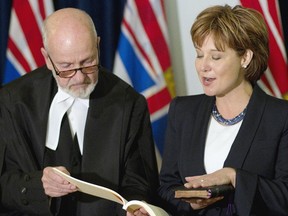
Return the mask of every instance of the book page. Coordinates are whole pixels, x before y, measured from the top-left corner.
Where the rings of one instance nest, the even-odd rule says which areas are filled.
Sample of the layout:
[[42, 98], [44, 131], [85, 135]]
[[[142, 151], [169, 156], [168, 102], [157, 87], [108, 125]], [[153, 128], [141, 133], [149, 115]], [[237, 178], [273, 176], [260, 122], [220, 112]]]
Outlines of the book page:
[[202, 189], [198, 190], [193, 189], [191, 190], [176, 190], [175, 193], [175, 198], [203, 198], [207, 199], [210, 198], [211, 194], [205, 189], [201, 190]]
[[185, 188], [183, 185], [174, 189], [175, 191], [175, 198], [203, 198], [208, 199], [213, 197], [224, 196], [234, 191], [234, 187], [230, 184], [226, 185], [217, 185], [201, 188]]
[[100, 186], [83, 181], [75, 178], [69, 175], [68, 175], [61, 171], [55, 168], [53, 168], [54, 171], [66, 180], [77, 187], [79, 191], [84, 193], [99, 197], [113, 201], [123, 205], [128, 202], [121, 196], [121, 195], [114, 191], [108, 188]]
[[148, 212], [150, 216], [169, 216], [167, 212], [166, 212], [161, 208], [147, 203], [142, 201], [134, 200], [127, 202], [121, 195], [114, 191], [108, 188], [90, 183], [77, 179], [69, 175], [68, 175], [61, 171], [56, 168], [53, 168], [54, 171], [66, 180], [77, 187], [78, 191], [109, 200], [116, 202], [122, 205], [124, 210], [131, 212], [133, 212], [138, 209], [142, 207]]

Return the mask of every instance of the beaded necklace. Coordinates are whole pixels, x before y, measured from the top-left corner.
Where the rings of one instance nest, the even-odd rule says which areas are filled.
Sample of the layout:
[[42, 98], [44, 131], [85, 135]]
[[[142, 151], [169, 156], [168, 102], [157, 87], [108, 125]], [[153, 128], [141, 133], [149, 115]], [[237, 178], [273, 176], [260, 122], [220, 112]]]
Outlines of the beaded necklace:
[[226, 126], [230, 126], [238, 123], [243, 120], [244, 117], [246, 113], [247, 109], [247, 107], [238, 115], [235, 117], [231, 119], [227, 119], [223, 118], [221, 114], [219, 112], [215, 103], [212, 110], [212, 115], [217, 122], [221, 124]]

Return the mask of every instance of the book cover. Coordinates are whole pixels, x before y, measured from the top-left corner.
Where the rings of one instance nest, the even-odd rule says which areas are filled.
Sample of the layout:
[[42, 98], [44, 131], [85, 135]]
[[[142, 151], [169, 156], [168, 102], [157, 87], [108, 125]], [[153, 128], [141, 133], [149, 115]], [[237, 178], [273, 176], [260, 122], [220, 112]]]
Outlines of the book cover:
[[183, 186], [182, 186], [175, 188], [175, 198], [202, 198], [207, 199], [215, 197], [224, 196], [234, 191], [234, 187], [233, 186], [229, 184], [230, 185], [218, 185], [209, 187], [193, 188], [186, 188]]
[[123, 206], [122, 208], [127, 211], [132, 213], [136, 210], [142, 207], [148, 212], [150, 216], [169, 216], [168, 213], [161, 208], [157, 206], [152, 205], [143, 201], [135, 200], [127, 201], [126, 199], [116, 192], [108, 188], [87, 182], [80, 180], [69, 175], [55, 168], [52, 169], [59, 175], [72, 184], [78, 187], [78, 191], [95, 196], [115, 202], [119, 203]]

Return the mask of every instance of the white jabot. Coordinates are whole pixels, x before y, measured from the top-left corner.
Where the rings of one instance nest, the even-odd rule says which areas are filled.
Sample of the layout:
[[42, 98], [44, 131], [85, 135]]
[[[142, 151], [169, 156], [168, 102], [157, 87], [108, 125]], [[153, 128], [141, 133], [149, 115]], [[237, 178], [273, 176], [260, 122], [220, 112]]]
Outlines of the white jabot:
[[64, 115], [71, 106], [73, 103], [75, 99], [67, 93], [62, 90], [58, 87], [58, 91], [55, 96], [52, 102], [50, 107], [48, 121], [47, 128], [46, 143], [46, 147], [47, 147], [55, 151], [58, 145], [60, 130], [62, 119]]
[[76, 98], [73, 97], [59, 88], [51, 104], [49, 113], [47, 129], [46, 142], [46, 147], [56, 151], [58, 145], [61, 125], [62, 119], [65, 113], [67, 112], [72, 137], [74, 137], [76, 133], [81, 154], [83, 154], [84, 133], [86, 121], [89, 105], [89, 98], [86, 99]]
[[77, 135], [77, 136], [79, 147], [81, 154], [83, 154], [83, 153], [84, 134], [86, 121], [89, 105], [89, 99], [87, 99], [75, 98], [74, 102], [70, 109], [68, 111], [68, 117], [72, 134], [73, 138], [76, 133]]

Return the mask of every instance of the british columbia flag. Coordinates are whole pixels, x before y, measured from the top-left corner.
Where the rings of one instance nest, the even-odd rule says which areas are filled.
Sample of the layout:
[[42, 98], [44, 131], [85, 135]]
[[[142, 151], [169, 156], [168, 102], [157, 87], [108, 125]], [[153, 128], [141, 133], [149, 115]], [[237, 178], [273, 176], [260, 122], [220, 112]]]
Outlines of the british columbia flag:
[[45, 64], [44, 59], [41, 54], [40, 49], [42, 47], [42, 43], [41, 28], [43, 21], [47, 16], [53, 12], [53, 4], [52, 0], [14, 0], [13, 3], [11, 14], [9, 33], [8, 42], [7, 56], [5, 69], [3, 77], [3, 84], [7, 83], [36, 68]]
[[174, 85], [168, 43], [168, 34], [162, 0], [127, 0], [121, 27], [121, 32], [118, 46], [118, 50], [115, 57], [114, 69], [114, 73], [129, 83], [139, 92], [144, 95], [147, 100], [151, 119], [154, 138], [157, 148], [156, 152], [160, 157], [163, 151], [165, 130], [168, 110], [170, 101], [175, 96]]
[[288, 99], [288, 73], [287, 54], [285, 48], [284, 38], [282, 25], [281, 20], [281, 16], [279, 7], [278, 0], [241, 0], [241, 4], [245, 7], [254, 8], [262, 14], [265, 19], [269, 34], [269, 44], [270, 54], [268, 62], [268, 69], [266, 70], [259, 83], [262, 89], [264, 89], [268, 93], [277, 97], [280, 98]]

